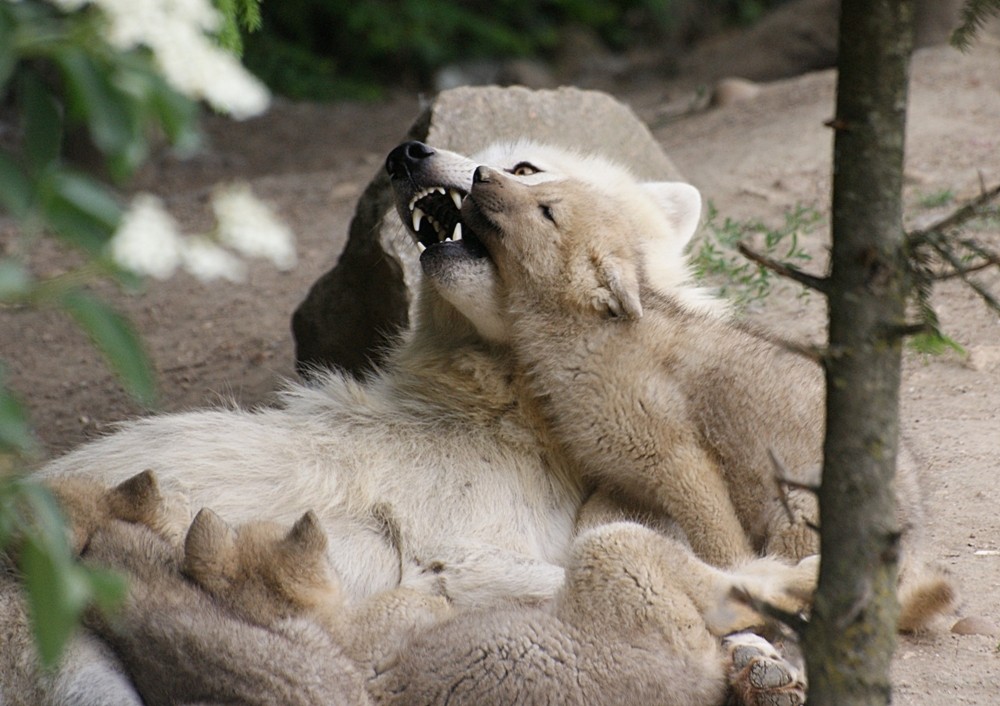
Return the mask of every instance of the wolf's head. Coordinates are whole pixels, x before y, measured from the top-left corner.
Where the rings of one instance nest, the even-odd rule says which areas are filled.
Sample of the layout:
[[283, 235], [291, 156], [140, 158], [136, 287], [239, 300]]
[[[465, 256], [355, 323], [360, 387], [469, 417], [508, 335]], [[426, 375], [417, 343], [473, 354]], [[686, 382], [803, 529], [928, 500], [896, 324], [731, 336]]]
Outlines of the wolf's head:
[[421, 248], [421, 267], [439, 295], [471, 322], [482, 337], [494, 343], [505, 343], [509, 338], [502, 313], [503, 289], [495, 264], [471, 225], [463, 220], [462, 205], [473, 188], [473, 178], [478, 166], [486, 166], [521, 184], [536, 185], [572, 178], [585, 183], [604, 199], [626, 204], [642, 227], [633, 233], [650, 284], [698, 308], [720, 310], [720, 304], [691, 283], [684, 249], [697, 228], [701, 207], [700, 194], [690, 185], [671, 182], [639, 182], [626, 169], [595, 155], [584, 156], [559, 148], [525, 141], [512, 144], [495, 145], [471, 157], [429, 147], [420, 142], [407, 142], [392, 150], [385, 163], [393, 186], [398, 214]]
[[643, 314], [640, 296], [641, 263], [639, 253], [641, 219], [633, 219], [628, 205], [583, 181], [568, 178], [533, 184], [524, 184], [488, 167], [478, 167], [474, 175], [473, 187], [462, 208], [463, 221], [475, 232], [494, 262], [509, 299], [515, 295], [523, 306], [535, 309], [553, 304], [561, 310], [591, 315], [638, 318]]

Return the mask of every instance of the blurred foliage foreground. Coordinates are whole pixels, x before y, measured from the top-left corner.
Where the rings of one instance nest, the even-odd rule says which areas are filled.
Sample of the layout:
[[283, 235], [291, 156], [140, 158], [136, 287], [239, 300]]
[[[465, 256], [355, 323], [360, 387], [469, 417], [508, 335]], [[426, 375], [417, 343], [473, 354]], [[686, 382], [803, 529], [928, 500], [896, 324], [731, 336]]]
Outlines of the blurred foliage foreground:
[[[0, 255], [0, 309], [14, 317], [19, 310], [49, 306], [66, 312], [87, 334], [131, 393], [146, 406], [155, 402], [154, 375], [139, 340], [126, 319], [88, 291], [88, 283], [107, 278], [126, 288], [138, 287], [144, 276], [167, 278], [179, 267], [202, 279], [242, 277], [242, 256], [267, 257], [283, 268], [295, 264], [292, 236], [243, 185], [220, 189], [212, 203], [219, 223], [212, 232], [185, 236], [156, 197], [141, 193], [125, 205], [117, 189], [146, 160], [152, 144], [166, 142], [176, 150], [191, 150], [198, 144], [198, 103], [241, 119], [261, 113], [269, 104], [269, 92], [237, 59], [241, 31], [259, 25], [259, 0], [186, 0], [136, 0], [126, 3], [104, 0], [0, 0], [0, 225], [6, 237]], [[4, 383], [0, 359], [0, 574], [14, 573], [22, 582], [43, 665], [55, 664], [84, 607], [94, 603], [106, 608], [124, 594], [121, 579], [76, 563], [58, 507], [47, 490], [24, 475], [40, 454], [24, 409]], [[38, 278], [29, 265], [30, 252], [47, 238], [82, 253], [82, 266], [54, 278]], [[71, 167], [63, 157], [66, 132], [85, 135], [100, 156], [99, 169], [85, 173]], [[111, 184], [93, 175], [105, 172]]]

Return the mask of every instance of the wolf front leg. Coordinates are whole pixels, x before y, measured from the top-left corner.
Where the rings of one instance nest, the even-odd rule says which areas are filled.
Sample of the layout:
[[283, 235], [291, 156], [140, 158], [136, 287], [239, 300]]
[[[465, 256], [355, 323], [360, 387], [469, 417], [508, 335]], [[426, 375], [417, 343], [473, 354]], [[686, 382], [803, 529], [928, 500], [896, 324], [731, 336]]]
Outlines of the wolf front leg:
[[631, 448], [640, 450], [642, 454], [620, 466], [613, 479], [629, 496], [642, 505], [664, 511], [682, 529], [696, 555], [712, 565], [723, 568], [737, 566], [756, 555], [739, 519], [721, 468], [704, 448], [693, 438], [679, 438], [660, 429], [651, 428], [647, 436], [654, 442], [645, 450], [635, 443]]

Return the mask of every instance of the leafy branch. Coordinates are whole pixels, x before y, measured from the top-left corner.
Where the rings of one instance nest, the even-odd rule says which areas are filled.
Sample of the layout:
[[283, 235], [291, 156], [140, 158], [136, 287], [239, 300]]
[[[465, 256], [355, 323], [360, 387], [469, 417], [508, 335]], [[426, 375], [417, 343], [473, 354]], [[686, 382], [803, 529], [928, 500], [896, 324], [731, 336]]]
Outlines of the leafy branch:
[[[51, 307], [64, 311], [84, 331], [131, 394], [147, 407], [155, 402], [155, 379], [150, 362], [129, 320], [88, 291], [88, 285], [103, 279], [132, 289], [143, 272], [117, 256], [112, 246], [130, 212], [123, 208], [114, 186], [73, 168], [63, 156], [66, 133], [86, 134], [115, 184], [125, 183], [150, 154], [152, 141], [163, 136], [174, 149], [187, 153], [198, 145], [199, 100], [233, 115], [247, 117], [266, 108], [268, 93], [217, 42], [237, 48], [235, 28], [253, 29], [260, 24], [259, 0], [220, 0], [215, 11], [208, 0], [189, 0], [182, 12], [171, 3], [152, 1], [133, 5], [102, 0], [80, 3], [24, 0], [0, 3], [0, 96], [4, 96], [4, 138], [0, 145], [0, 213], [18, 226], [11, 246], [0, 259], [0, 309]], [[60, 512], [50, 493], [23, 472], [41, 453], [24, 408], [7, 386], [0, 360], [0, 551], [0, 562], [20, 575], [42, 664], [53, 666], [85, 607], [93, 602], [105, 608], [123, 595], [123, 582], [108, 574], [79, 564], [69, 546]], [[55, 239], [84, 255], [84, 264], [58, 278], [38, 278], [27, 265], [29, 252], [42, 239]], [[244, 228], [238, 214], [230, 220], [229, 234]], [[170, 45], [180, 37], [187, 43], [181, 53]]]
[[[982, 299], [989, 308], [1000, 313], [1000, 299], [972, 276], [992, 268], [1000, 269], [1000, 253], [972, 238], [958, 236], [962, 229], [974, 220], [1000, 215], [995, 203], [1000, 200], [1000, 185], [981, 194], [929, 226], [909, 232], [906, 237], [908, 249], [912, 292], [918, 314], [917, 322], [898, 328], [897, 334], [913, 336], [913, 346], [924, 352], [938, 353], [948, 348], [961, 352], [963, 348], [943, 332], [931, 299], [935, 283], [959, 278]], [[798, 253], [797, 239], [791, 238], [796, 263], [775, 255], [776, 245], [800, 232], [802, 209], [798, 207], [786, 215], [786, 227], [771, 231], [760, 250], [751, 247], [745, 236], [768, 230], [758, 223], [742, 224], [727, 219], [719, 226], [717, 211], [710, 205], [705, 240], [693, 258], [698, 274], [725, 274], [736, 284], [738, 304], [764, 297], [770, 289], [770, 280], [762, 273], [769, 272], [796, 282], [806, 289], [826, 294], [829, 290], [829, 279], [824, 275], [811, 274], [796, 264], [809, 258]], [[739, 263], [733, 259], [733, 249], [750, 262]], [[810, 228], [813, 222], [811, 216], [804, 223]]]
[[[801, 247], [800, 238], [813, 230], [823, 217], [816, 209], [799, 204], [784, 214], [784, 223], [777, 227], [770, 227], [759, 221], [740, 222], [727, 217], [720, 222], [718, 209], [709, 201], [708, 214], [701, 238], [691, 257], [693, 267], [698, 278], [719, 278], [721, 294], [730, 296], [738, 306], [744, 306], [767, 296], [773, 284], [772, 272], [796, 278], [795, 273], [801, 272], [795, 264], [811, 261], [811, 255]], [[763, 252], [758, 255], [749, 245], [750, 240], [760, 244]]]

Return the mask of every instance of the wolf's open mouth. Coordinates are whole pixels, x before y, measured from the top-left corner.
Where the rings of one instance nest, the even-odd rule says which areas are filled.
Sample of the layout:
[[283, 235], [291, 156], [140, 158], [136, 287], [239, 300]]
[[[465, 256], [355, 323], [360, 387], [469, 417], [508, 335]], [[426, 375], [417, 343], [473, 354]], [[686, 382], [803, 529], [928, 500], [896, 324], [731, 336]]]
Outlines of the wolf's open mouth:
[[486, 252], [476, 235], [462, 222], [460, 213], [463, 200], [468, 196], [466, 191], [452, 187], [435, 186], [423, 189], [415, 194], [408, 203], [410, 226], [416, 235], [421, 252], [440, 243], [463, 241], [470, 251], [478, 255], [485, 256]]

